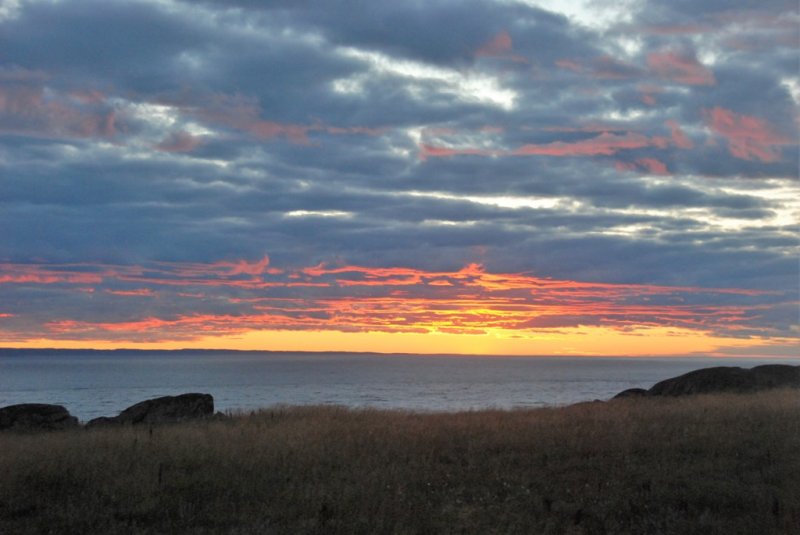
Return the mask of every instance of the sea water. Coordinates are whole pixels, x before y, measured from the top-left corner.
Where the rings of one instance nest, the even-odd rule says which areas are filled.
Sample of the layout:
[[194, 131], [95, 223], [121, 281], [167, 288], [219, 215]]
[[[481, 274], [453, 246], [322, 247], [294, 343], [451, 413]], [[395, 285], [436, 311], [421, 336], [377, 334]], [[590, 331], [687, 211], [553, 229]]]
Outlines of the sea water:
[[211, 393], [218, 411], [245, 411], [272, 406], [319, 404], [424, 411], [446, 411], [553, 406], [613, 397], [617, 392], [634, 387], [648, 388], [660, 380], [704, 367], [727, 365], [748, 367], [769, 362], [800, 364], [800, 359], [644, 358], [610, 358], [384, 355], [317, 353], [193, 351], [168, 352], [150, 351], [26, 351], [0, 351], [0, 406], [21, 403], [51, 403], [63, 405], [81, 420], [114, 415], [134, 403], [154, 397], [191, 392]]

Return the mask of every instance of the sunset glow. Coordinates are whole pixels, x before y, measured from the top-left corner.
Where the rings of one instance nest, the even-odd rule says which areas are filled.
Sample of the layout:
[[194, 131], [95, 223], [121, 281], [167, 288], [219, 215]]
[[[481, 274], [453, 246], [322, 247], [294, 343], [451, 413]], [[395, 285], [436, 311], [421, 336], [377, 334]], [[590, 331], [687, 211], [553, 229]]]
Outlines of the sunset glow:
[[270, 266], [268, 257], [255, 261], [223, 261], [209, 264], [160, 262], [145, 266], [0, 264], [0, 283], [30, 288], [81, 301], [86, 309], [99, 306], [108, 310], [126, 310], [129, 300], [137, 300], [138, 307], [157, 308], [161, 311], [142, 317], [113, 316], [97, 321], [54, 317], [29, 326], [14, 314], [3, 314], [7, 347], [184, 348], [211, 348], [361, 351], [417, 353], [610, 355], [712, 353], [725, 348], [753, 348], [788, 343], [771, 328], [758, 325], [758, 317], [776, 305], [775, 292], [740, 289], [597, 283], [538, 278], [529, 274], [491, 274], [475, 263], [453, 272], [436, 272], [407, 268], [379, 268], [320, 265], [288, 271]]
[[70, 2], [30, 0], [0, 11], [0, 347], [109, 348], [194, 348], [532, 355], [795, 355], [798, 351], [798, 224], [800, 220], [797, 43], [798, 7], [777, 1], [752, 9], [737, 1], [726, 7], [638, 0], [616, 7], [585, 2], [475, 0], [416, 4], [376, 2], [372, 10], [354, 10], [347, 1], [308, 9], [288, 3], [81, 0]]

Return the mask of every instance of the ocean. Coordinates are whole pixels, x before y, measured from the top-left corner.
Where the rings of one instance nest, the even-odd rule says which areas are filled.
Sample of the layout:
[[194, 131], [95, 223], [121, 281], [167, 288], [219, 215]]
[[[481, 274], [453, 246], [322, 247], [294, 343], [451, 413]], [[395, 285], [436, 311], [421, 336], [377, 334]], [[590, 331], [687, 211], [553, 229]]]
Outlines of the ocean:
[[136, 402], [155, 397], [190, 392], [212, 393], [217, 411], [245, 411], [273, 406], [319, 404], [424, 411], [450, 411], [556, 406], [608, 398], [632, 386], [646, 388], [661, 380], [704, 367], [721, 365], [749, 367], [770, 362], [800, 364], [800, 359], [646, 358], [513, 357], [444, 356], [212, 351], [26, 351], [0, 350], [0, 406], [22, 403], [51, 403], [63, 405], [83, 422], [99, 416], [112, 416]]

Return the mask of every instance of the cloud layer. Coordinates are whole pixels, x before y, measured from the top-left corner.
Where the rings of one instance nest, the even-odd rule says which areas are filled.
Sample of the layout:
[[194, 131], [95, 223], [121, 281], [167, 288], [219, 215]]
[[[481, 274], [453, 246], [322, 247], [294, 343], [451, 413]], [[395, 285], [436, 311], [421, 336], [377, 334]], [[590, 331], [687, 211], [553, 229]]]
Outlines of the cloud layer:
[[795, 2], [627, 2], [623, 11], [561, 14], [530, 1], [326, 2], [177, 1], [26, 0], [0, 11], [0, 342], [13, 346], [36, 340], [187, 340], [197, 336], [265, 329], [480, 333], [494, 329], [517, 335], [585, 326], [604, 326], [622, 332], [639, 327], [665, 327], [786, 344], [798, 336], [798, 78], [796, 66], [800, 13]]

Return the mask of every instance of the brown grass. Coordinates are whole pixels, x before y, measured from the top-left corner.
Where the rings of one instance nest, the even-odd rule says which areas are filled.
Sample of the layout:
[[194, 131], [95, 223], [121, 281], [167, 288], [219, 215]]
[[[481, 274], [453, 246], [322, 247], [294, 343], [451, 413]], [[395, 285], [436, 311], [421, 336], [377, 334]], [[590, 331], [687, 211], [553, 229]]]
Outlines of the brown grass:
[[721, 395], [674, 399], [632, 399], [551, 409], [430, 414], [319, 407], [286, 407], [215, 421], [151, 428], [128, 428], [27, 435], [0, 434], [0, 533], [526, 533], [737, 534], [800, 533], [800, 393], [796, 390], [747, 395]]

